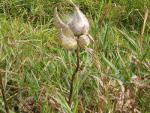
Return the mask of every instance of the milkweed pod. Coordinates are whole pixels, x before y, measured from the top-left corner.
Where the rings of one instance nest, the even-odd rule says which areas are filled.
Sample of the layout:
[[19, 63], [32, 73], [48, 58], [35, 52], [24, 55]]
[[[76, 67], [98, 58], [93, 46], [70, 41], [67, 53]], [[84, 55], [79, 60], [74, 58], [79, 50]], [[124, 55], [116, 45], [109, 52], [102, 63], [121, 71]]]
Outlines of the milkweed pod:
[[62, 21], [58, 14], [57, 7], [56, 7], [54, 11], [54, 24], [59, 31], [63, 30], [61, 31], [63, 32], [65, 36], [73, 37], [75, 35], [73, 33], [67, 24]]
[[77, 42], [74, 38], [65, 36], [62, 31], [61, 29], [60, 41], [61, 45], [64, 49], [71, 50], [76, 50], [77, 48]]
[[88, 35], [81, 35], [78, 40], [80, 48], [81, 47], [82, 48], [86, 48], [90, 43], [90, 39], [89, 39]]
[[87, 18], [86, 17], [81, 11], [78, 6], [74, 5], [74, 13], [71, 19], [71, 20], [68, 25], [69, 25], [70, 28], [74, 34], [74, 35], [78, 36], [83, 35], [88, 33], [89, 29], [89, 23]]

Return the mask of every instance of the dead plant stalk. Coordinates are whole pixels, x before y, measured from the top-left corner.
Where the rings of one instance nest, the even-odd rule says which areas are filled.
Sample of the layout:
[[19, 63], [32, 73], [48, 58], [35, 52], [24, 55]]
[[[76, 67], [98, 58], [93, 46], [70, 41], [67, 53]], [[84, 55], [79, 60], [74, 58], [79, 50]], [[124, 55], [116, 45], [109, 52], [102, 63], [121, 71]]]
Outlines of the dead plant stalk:
[[0, 86], [1, 90], [1, 91], [3, 99], [6, 112], [6, 113], [10, 113], [9, 110], [8, 104], [6, 99], [5, 92], [3, 85], [2, 78], [2, 72], [0, 72], [0, 84], [1, 88]]
[[75, 79], [80, 67], [80, 57], [79, 56], [80, 52], [80, 48], [78, 47], [77, 46], [76, 55], [77, 60], [76, 63], [76, 68], [72, 76], [71, 82], [70, 85], [70, 91], [68, 103], [71, 107], [72, 100], [70, 99], [72, 99], [73, 91], [74, 83]]

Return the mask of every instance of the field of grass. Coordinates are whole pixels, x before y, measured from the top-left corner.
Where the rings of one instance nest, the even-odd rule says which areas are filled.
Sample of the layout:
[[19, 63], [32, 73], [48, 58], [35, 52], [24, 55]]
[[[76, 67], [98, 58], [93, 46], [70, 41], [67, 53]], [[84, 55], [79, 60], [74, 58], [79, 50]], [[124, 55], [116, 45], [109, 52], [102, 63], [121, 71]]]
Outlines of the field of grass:
[[[0, 92], [0, 113], [5, 113], [5, 106], [9, 107], [10, 113], [150, 113], [150, 0], [74, 0], [75, 4], [79, 4], [80, 8], [87, 17], [90, 23], [90, 33], [95, 41], [89, 48], [93, 49], [93, 53], [91, 54], [83, 49], [80, 54], [81, 64], [80, 69], [75, 79], [71, 106], [68, 105], [67, 101], [69, 96], [70, 84], [71, 78], [76, 66], [76, 56], [74, 51], [68, 51], [62, 48], [58, 42], [58, 32], [53, 23], [53, 16], [54, 8], [57, 6], [62, 17], [72, 12], [72, 7], [67, 0], [0, 0], [0, 78], [2, 78], [3, 87], [6, 98], [7, 106], [3, 99], [2, 92]], [[2, 89], [1, 84], [0, 87]]]

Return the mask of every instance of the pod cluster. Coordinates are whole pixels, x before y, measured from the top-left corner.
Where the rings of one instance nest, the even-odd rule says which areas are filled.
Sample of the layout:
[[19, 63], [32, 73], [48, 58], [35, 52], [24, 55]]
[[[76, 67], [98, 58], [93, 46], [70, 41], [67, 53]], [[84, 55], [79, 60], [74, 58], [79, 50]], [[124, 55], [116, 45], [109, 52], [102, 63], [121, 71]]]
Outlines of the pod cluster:
[[76, 50], [78, 46], [81, 48], [86, 48], [90, 43], [92, 39], [93, 42], [93, 39], [89, 33], [87, 32], [89, 32], [89, 28], [90, 26], [87, 18], [86, 17], [79, 8], [79, 7], [74, 4], [73, 3], [74, 8], [74, 12], [72, 18], [71, 16], [71, 20], [67, 23], [63, 22], [61, 18], [59, 17], [58, 13], [57, 8], [55, 8], [54, 13], [54, 23], [57, 29], [59, 30], [60, 34], [59, 39], [62, 47], [68, 50]]

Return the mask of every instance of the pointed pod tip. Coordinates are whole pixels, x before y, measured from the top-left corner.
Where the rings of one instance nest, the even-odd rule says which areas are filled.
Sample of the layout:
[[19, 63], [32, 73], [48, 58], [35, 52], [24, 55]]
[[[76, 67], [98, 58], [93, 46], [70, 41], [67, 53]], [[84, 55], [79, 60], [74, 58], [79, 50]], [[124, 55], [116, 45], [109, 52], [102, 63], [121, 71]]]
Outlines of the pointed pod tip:
[[87, 35], [92, 42], [95, 43], [95, 41], [93, 37], [89, 34]]
[[58, 29], [63, 28], [64, 28], [65, 24], [59, 16], [57, 9], [57, 7], [55, 7], [54, 12], [54, 24]]
[[59, 37], [60, 39], [64, 37], [63, 31], [61, 27], [60, 32], [60, 36]]
[[77, 5], [71, 0], [70, 0], [71, 6], [72, 4], [77, 11], [79, 9], [79, 5]]
[[75, 7], [76, 6], [74, 2], [71, 0], [68, 1]]
[[75, 10], [80, 10], [79, 5], [74, 5]]
[[63, 31], [61, 27], [60, 32], [62, 35], [63, 33]]
[[55, 7], [54, 10], [54, 14], [58, 14], [57, 7]]

